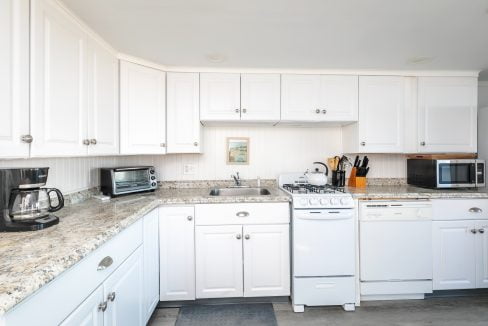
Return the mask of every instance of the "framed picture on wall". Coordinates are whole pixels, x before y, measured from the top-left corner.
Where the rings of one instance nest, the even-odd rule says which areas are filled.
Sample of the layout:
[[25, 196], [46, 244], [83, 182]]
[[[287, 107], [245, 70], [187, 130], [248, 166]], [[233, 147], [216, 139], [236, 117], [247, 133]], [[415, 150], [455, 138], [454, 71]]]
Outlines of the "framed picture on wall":
[[249, 138], [239, 137], [228, 137], [226, 144], [226, 149], [227, 165], [245, 165], [249, 164]]

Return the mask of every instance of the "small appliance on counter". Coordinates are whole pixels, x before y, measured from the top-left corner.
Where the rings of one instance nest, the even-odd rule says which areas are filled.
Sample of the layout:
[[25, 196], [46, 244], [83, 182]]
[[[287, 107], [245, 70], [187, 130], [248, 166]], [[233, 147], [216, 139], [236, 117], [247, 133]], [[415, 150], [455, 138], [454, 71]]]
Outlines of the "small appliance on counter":
[[352, 187], [363, 188], [367, 187], [366, 177], [368, 173], [370, 168], [368, 166], [369, 162], [369, 158], [365, 155], [362, 161], [359, 158], [359, 156], [356, 156], [354, 163], [352, 167], [348, 183], [348, 186]]
[[485, 186], [485, 161], [476, 159], [451, 159], [445, 158], [439, 159], [434, 156], [430, 157], [428, 156], [424, 158], [413, 158], [407, 159], [407, 184], [428, 188], [476, 188]]
[[[43, 168], [24, 168], [0, 169], [0, 232], [31, 231], [40, 230], [59, 223], [59, 218], [51, 214], [51, 213], [59, 210], [64, 207], [64, 198], [61, 192], [55, 188], [40, 188], [46, 184], [49, 167]], [[50, 194], [55, 192], [57, 199], [57, 205], [53, 207]]]
[[154, 166], [137, 166], [133, 167], [103, 168], [100, 171], [100, 181], [102, 194], [114, 197], [126, 194], [138, 193], [139, 192], [154, 191], [157, 187], [157, 182], [155, 170]]

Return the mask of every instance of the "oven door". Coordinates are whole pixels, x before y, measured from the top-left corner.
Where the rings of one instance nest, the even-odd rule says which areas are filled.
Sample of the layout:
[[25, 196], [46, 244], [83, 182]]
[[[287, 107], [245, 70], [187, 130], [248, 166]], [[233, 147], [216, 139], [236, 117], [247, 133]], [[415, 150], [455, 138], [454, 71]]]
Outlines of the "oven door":
[[354, 209], [333, 209], [299, 210], [295, 209], [293, 213], [293, 277], [351, 276], [355, 274], [355, 236], [354, 213]]
[[437, 160], [437, 188], [448, 188], [471, 187], [476, 187], [476, 164], [474, 160]]

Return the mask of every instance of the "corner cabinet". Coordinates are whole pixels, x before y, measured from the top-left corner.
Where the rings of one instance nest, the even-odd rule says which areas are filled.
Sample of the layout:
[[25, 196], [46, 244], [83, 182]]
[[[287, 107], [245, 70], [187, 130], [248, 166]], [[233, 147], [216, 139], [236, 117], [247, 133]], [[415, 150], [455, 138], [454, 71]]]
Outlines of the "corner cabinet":
[[120, 120], [121, 128], [120, 133], [121, 137], [120, 154], [166, 154], [166, 123], [165, 72], [137, 64], [125, 61], [120, 61]]
[[0, 51], [0, 158], [29, 158], [30, 131], [29, 126], [29, 72], [29, 0], [1, 0], [0, 5], [0, 39], [2, 44]]
[[477, 96], [478, 82], [476, 77], [418, 77], [418, 151], [427, 153], [448, 152], [452, 152], [477, 153]]
[[357, 123], [348, 125], [343, 127], [343, 140], [344, 152], [349, 153], [403, 153], [404, 149], [405, 91], [406, 90], [405, 77], [387, 76], [359, 76], [359, 120]]
[[349, 76], [343, 75], [298, 75], [282, 74], [281, 113], [281, 121], [286, 122], [336, 122], [343, 123], [358, 121], [358, 76], [354, 75]]
[[200, 102], [199, 73], [187, 73], [167, 72], [167, 153], [200, 153], [202, 148], [201, 141], [201, 136], [202, 130], [199, 115]]

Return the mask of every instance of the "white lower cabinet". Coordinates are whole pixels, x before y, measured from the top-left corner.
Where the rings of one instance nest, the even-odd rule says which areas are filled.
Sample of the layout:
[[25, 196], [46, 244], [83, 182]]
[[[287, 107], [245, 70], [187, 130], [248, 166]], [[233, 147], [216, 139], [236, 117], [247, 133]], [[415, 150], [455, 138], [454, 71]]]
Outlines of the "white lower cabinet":
[[475, 242], [476, 248], [475, 252], [476, 256], [476, 288], [488, 288], [488, 220], [484, 220], [482, 221], [477, 221], [475, 224], [475, 228], [477, 232], [476, 243]]
[[200, 226], [196, 227], [195, 235], [196, 247], [196, 298], [211, 298], [234, 297], [243, 296], [243, 276], [242, 253], [242, 225], [217, 225], [215, 226]]
[[195, 287], [194, 220], [194, 207], [162, 207], [159, 209], [160, 215], [159, 229], [160, 239], [159, 255], [160, 263], [160, 288], [159, 297], [161, 301], [190, 300], [195, 300]]
[[159, 209], [154, 209], [143, 218], [143, 254], [144, 292], [143, 307], [144, 323], [147, 323], [156, 307], [159, 302]]
[[104, 321], [104, 316], [102, 311], [100, 308], [100, 304], [104, 302], [104, 290], [103, 285], [98, 288], [65, 320], [61, 324], [61, 326], [102, 326]]
[[243, 227], [244, 241], [244, 297], [267, 296], [284, 296], [290, 294], [290, 269], [289, 240], [289, 225], [246, 225]]

